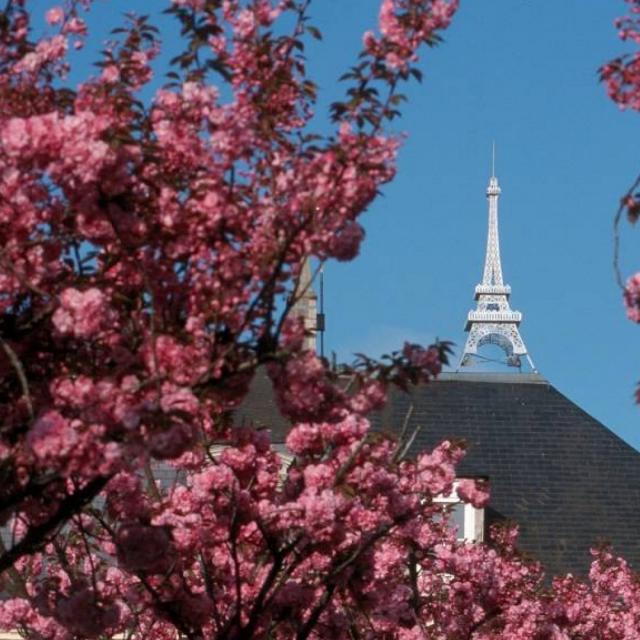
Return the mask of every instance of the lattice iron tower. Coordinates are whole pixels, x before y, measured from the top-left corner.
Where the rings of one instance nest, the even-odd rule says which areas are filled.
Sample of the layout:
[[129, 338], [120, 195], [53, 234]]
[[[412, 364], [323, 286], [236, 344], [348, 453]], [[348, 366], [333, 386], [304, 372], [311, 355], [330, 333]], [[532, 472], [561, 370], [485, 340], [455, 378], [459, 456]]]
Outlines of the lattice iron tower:
[[525, 357], [532, 370], [536, 370], [519, 331], [519, 326], [522, 320], [522, 313], [511, 309], [509, 305], [511, 286], [504, 284], [500, 256], [498, 225], [498, 202], [501, 190], [493, 168], [487, 191], [488, 207], [488, 230], [486, 254], [482, 282], [475, 287], [475, 298], [478, 307], [468, 313], [465, 331], [469, 333], [458, 368], [472, 365], [478, 357], [478, 350], [485, 345], [490, 344], [496, 345], [502, 349], [506, 356], [506, 365], [520, 367]]

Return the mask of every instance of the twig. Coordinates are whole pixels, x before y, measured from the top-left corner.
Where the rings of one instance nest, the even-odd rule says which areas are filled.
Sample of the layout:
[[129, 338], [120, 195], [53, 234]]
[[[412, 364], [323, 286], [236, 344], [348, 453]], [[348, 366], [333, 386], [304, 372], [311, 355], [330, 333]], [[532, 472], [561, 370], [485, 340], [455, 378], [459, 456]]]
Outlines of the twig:
[[636, 189], [640, 184], [640, 174], [631, 186], [620, 200], [620, 204], [614, 218], [613, 227], [613, 265], [616, 282], [622, 291], [626, 290], [620, 268], [620, 223], [622, 215], [629, 197], [631, 197]]
[[421, 429], [421, 424], [417, 424], [411, 435], [402, 449], [397, 458], [394, 455], [394, 461], [402, 459], [407, 453], [411, 447]]
[[392, 459], [395, 463], [401, 457], [400, 453], [403, 448], [403, 444], [404, 440], [409, 424], [409, 423], [414, 411], [414, 406], [412, 402], [409, 407], [404, 417], [401, 432], [398, 439], [398, 444], [394, 453]]
[[23, 365], [15, 352], [9, 344], [0, 335], [0, 343], [4, 352], [5, 352], [17, 374], [27, 406], [31, 420], [34, 420], [34, 410], [29, 388], [29, 386]]

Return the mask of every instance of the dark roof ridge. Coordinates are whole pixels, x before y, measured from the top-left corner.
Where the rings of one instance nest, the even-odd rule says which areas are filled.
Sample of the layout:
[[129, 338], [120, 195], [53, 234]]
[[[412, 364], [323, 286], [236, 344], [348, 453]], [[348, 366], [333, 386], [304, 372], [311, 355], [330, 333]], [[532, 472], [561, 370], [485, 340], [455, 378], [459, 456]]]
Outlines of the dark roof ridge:
[[465, 382], [510, 383], [541, 384], [550, 385], [548, 380], [538, 373], [515, 373], [493, 372], [443, 372], [438, 376], [437, 381], [446, 382]]

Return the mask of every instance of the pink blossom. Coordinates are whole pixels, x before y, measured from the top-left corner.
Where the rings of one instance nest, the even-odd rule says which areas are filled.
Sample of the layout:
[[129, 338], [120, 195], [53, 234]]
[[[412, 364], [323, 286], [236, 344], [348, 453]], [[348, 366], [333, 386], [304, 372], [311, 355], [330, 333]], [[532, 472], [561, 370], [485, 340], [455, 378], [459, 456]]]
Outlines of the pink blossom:
[[299, 455], [321, 453], [324, 449], [325, 445], [321, 430], [319, 425], [302, 423], [295, 426], [288, 432], [286, 443], [289, 450]]
[[443, 494], [448, 495], [451, 491], [455, 477], [455, 465], [460, 459], [463, 453], [460, 449], [449, 442], [445, 441], [439, 445], [430, 453], [425, 453], [418, 456], [417, 465], [420, 481], [424, 483], [425, 489], [433, 496]]
[[438, 351], [435, 347], [424, 348], [419, 345], [410, 343], [405, 343], [403, 350], [403, 354], [411, 366], [428, 371], [431, 375], [436, 376], [441, 372], [442, 365]]
[[224, 490], [232, 486], [234, 477], [229, 467], [225, 465], [214, 465], [193, 476], [191, 480], [195, 496], [204, 501], [208, 501], [211, 497], [213, 492]]
[[316, 492], [320, 492], [331, 487], [333, 484], [335, 476], [335, 470], [332, 466], [324, 464], [320, 464], [316, 465], [309, 465], [305, 468], [303, 473], [306, 487], [311, 493]]
[[363, 45], [366, 50], [370, 51], [374, 50], [377, 43], [374, 33], [372, 31], [368, 31], [363, 34]]
[[87, 27], [85, 22], [83, 19], [73, 16], [69, 21], [65, 23], [63, 30], [64, 33], [79, 35], [87, 35]]
[[64, 19], [64, 12], [62, 8], [57, 5], [46, 12], [46, 21], [51, 25], [60, 24]]
[[627, 317], [634, 322], [640, 323], [640, 273], [638, 273], [628, 279], [624, 293], [624, 302], [626, 309]]
[[[600, 69], [600, 75], [609, 96], [621, 109], [627, 109], [640, 110], [640, 56], [637, 50], [629, 54], [620, 56], [603, 65]], [[637, 46], [640, 42], [640, 24], [637, 0], [626, 0], [630, 6], [629, 14], [623, 18], [617, 19], [615, 25], [619, 30], [618, 35], [623, 40], [629, 40]]]
[[395, 15], [396, 3], [392, 0], [383, 0], [380, 8], [379, 17], [379, 25], [381, 33], [388, 38], [397, 38], [402, 37], [403, 31]]
[[41, 40], [36, 46], [35, 51], [29, 52], [20, 60], [16, 64], [14, 68], [15, 72], [20, 73], [24, 72], [33, 74], [39, 71], [42, 67], [59, 61], [65, 56], [68, 46], [67, 38], [59, 34], [48, 40]]
[[178, 387], [170, 383], [163, 383], [161, 391], [161, 397], [160, 404], [162, 409], [165, 413], [178, 412], [185, 414], [196, 414], [199, 406], [198, 400], [189, 387]]
[[150, 341], [146, 343], [141, 351], [146, 367], [151, 373], [165, 375], [178, 385], [190, 385], [195, 383], [198, 379], [208, 369], [207, 356], [207, 349], [183, 344], [171, 336], [161, 335], [156, 338], [154, 343]]
[[351, 400], [350, 406], [351, 410], [363, 416], [383, 407], [387, 399], [387, 392], [386, 385], [382, 382], [378, 380], [372, 380], [366, 382], [358, 392], [354, 396]]
[[48, 462], [55, 461], [71, 453], [78, 442], [78, 436], [75, 430], [68, 421], [58, 411], [48, 411], [40, 416], [28, 433], [27, 442], [36, 456], [43, 461]]
[[480, 483], [478, 481], [469, 479], [464, 479], [459, 481], [456, 487], [456, 491], [461, 500], [471, 504], [477, 508], [483, 508], [488, 504], [490, 497], [489, 491]]
[[221, 463], [225, 464], [234, 470], [236, 476], [242, 477], [247, 474], [253, 474], [256, 467], [256, 448], [251, 444], [240, 447], [228, 447], [224, 449], [220, 459]]
[[105, 294], [100, 289], [92, 288], [83, 291], [73, 288], [69, 288], [64, 290], [60, 296], [60, 306], [53, 315], [52, 322], [61, 335], [72, 335], [77, 338], [89, 338], [100, 332], [109, 316]]
[[240, 12], [236, 18], [234, 29], [236, 36], [240, 38], [247, 38], [251, 36], [255, 28], [255, 19], [253, 11], [248, 9]]
[[15, 118], [10, 118], [3, 128], [2, 134], [3, 147], [11, 149], [18, 155], [29, 143], [30, 139], [26, 121], [24, 118]]
[[314, 540], [328, 542], [335, 533], [335, 528], [340, 526], [337, 520], [337, 510], [340, 506], [341, 500], [331, 490], [325, 490], [318, 494], [311, 496], [305, 496], [299, 500], [304, 509], [305, 524]]
[[120, 71], [116, 65], [108, 65], [104, 67], [101, 76], [102, 80], [108, 83], [114, 83], [120, 81]]

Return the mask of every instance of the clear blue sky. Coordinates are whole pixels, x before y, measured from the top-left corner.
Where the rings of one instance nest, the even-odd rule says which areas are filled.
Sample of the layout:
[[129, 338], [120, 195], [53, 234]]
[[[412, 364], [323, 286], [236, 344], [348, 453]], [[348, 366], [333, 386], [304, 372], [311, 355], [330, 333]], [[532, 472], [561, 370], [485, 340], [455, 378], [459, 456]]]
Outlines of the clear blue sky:
[[[611, 22], [626, 9], [623, 0], [464, 0], [443, 45], [422, 55], [423, 84], [411, 83], [404, 92], [411, 98], [395, 128], [409, 135], [400, 155], [398, 176], [364, 217], [367, 237], [361, 256], [354, 262], [326, 267], [327, 351], [335, 350], [342, 361], [358, 350], [374, 355], [400, 347], [404, 339], [428, 343], [436, 336], [464, 345], [463, 323], [473, 303], [473, 288], [481, 276], [487, 221], [485, 190], [489, 174], [491, 141], [497, 141], [497, 172], [503, 191], [500, 210], [503, 271], [513, 291], [512, 305], [525, 314], [521, 332], [540, 372], [557, 388], [636, 447], [640, 449], [640, 409], [633, 404], [633, 393], [640, 376], [640, 329], [627, 322], [612, 272], [612, 220], [618, 199], [640, 171], [639, 137], [640, 115], [618, 112], [598, 82], [597, 67], [623, 49]], [[324, 35], [323, 43], [309, 45], [310, 70], [321, 87], [321, 110], [341, 94], [336, 80], [357, 55], [363, 31], [376, 22], [378, 0], [316, 0], [311, 13]], [[117, 22], [117, 12], [130, 8], [146, 12], [165, 3], [155, 0], [124, 2], [97, 2], [90, 21], [102, 29]], [[623, 270], [626, 274], [640, 267], [637, 232], [625, 227]], [[166, 33], [167, 48], [175, 47], [175, 36]], [[34, 2], [44, 9], [53, 3]], [[78, 65], [79, 76], [88, 68]]]

